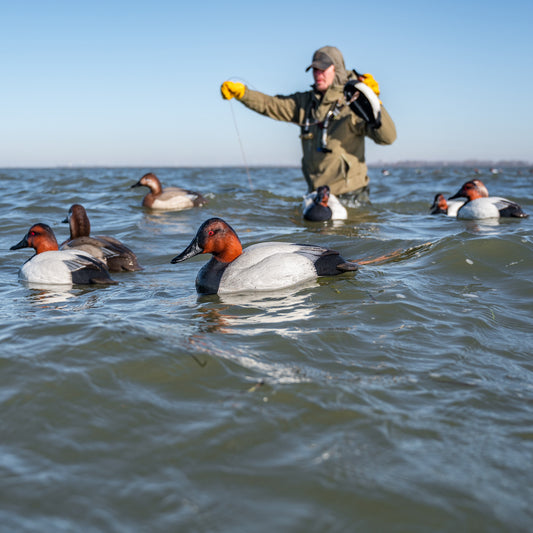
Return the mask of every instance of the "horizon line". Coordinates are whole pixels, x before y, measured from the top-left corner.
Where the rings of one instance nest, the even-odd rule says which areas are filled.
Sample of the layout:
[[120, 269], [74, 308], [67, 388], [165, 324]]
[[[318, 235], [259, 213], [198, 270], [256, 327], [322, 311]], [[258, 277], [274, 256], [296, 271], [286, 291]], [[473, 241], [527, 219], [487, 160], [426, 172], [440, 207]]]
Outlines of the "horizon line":
[[[206, 168], [240, 168], [244, 169], [249, 168], [300, 168], [300, 165], [282, 164], [264, 164], [244, 165], [240, 164], [200, 165], [194, 165], [188, 164], [182, 165], [172, 164], [168, 165], [160, 164], [155, 165], [145, 164], [89, 164], [25, 165], [1, 165], [0, 169], [73, 169], [78, 168], [82, 169], [113, 168]], [[479, 160], [475, 159], [455, 160], [416, 160], [401, 160], [393, 162], [384, 162], [382, 161], [367, 163], [368, 168], [402, 167], [409, 166], [474, 166], [487, 167], [491, 168], [503, 166], [512, 167], [526, 167], [533, 166], [533, 162], [521, 160]]]

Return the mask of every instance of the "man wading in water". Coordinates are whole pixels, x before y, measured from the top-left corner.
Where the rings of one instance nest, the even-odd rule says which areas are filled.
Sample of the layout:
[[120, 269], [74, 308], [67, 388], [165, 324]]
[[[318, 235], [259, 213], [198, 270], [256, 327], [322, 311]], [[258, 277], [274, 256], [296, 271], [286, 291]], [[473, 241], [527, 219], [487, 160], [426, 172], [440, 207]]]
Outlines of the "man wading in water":
[[[341, 52], [335, 47], [325, 46], [315, 52], [311, 64], [306, 70], [312, 69], [314, 81], [311, 90], [284, 96], [271, 96], [250, 89], [241, 83], [226, 81], [221, 86], [222, 98], [229, 99], [235, 97], [250, 109], [274, 119], [293, 123], [300, 126], [303, 155], [302, 160], [302, 170], [310, 192], [322, 185], [328, 185], [332, 193], [339, 197], [343, 203], [349, 206], [356, 206], [369, 201], [369, 181], [365, 159], [365, 136], [377, 143], [385, 145], [393, 143], [396, 138], [396, 129], [393, 121], [379, 100], [379, 86], [371, 74], [360, 75], [354, 70], [347, 73]], [[360, 102], [366, 99], [373, 104], [361, 113], [359, 102], [347, 104], [346, 97], [354, 96]]]

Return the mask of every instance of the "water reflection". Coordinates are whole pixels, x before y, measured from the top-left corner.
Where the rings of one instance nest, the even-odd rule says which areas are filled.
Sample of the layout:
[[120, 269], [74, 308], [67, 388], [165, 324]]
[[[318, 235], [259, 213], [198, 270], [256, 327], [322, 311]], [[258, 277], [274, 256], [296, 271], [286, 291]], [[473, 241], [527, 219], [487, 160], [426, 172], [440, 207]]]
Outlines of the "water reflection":
[[[57, 305], [69, 302], [74, 298], [79, 297], [85, 293], [90, 291], [91, 293], [87, 299], [74, 309], [77, 310], [95, 307], [99, 301], [96, 291], [92, 288], [82, 289], [84, 288], [75, 288], [70, 285], [49, 285], [25, 282], [24, 284], [30, 289], [29, 298], [30, 303], [44, 307], [49, 307], [57, 309], [66, 309], [66, 305]], [[67, 309], [73, 310], [73, 308], [70, 304]]]
[[275, 331], [291, 322], [304, 321], [309, 319], [313, 316], [317, 306], [311, 301], [313, 292], [306, 289], [316, 289], [317, 285], [315, 280], [298, 286], [274, 292], [236, 293], [214, 296], [199, 296], [199, 302], [205, 304], [200, 306], [194, 318], [199, 318], [199, 329], [203, 332], [210, 332], [217, 331], [225, 333], [236, 333], [248, 335], [253, 335], [269, 331]]
[[63, 303], [76, 296], [76, 292], [71, 285], [48, 285], [26, 282], [25, 284], [30, 290], [29, 299], [31, 303], [43, 306], [54, 306], [54, 304]]
[[494, 228], [499, 228], [500, 224], [500, 219], [496, 218], [487, 218], [489, 219], [473, 220], [461, 220], [461, 223], [464, 224], [466, 230], [472, 233], [479, 234], [492, 235], [496, 235], [500, 233], [500, 231]]

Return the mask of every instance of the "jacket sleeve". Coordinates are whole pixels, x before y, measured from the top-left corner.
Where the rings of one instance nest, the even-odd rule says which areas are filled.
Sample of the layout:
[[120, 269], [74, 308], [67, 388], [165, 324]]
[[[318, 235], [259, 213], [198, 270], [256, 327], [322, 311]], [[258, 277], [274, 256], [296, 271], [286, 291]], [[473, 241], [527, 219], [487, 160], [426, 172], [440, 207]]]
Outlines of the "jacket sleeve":
[[261, 114], [277, 120], [297, 123], [299, 122], [300, 94], [298, 93], [286, 96], [270, 96], [263, 93], [246, 88], [245, 94], [240, 101], [247, 107]]
[[372, 139], [378, 144], [386, 145], [391, 144], [395, 141], [397, 136], [394, 122], [384, 107], [381, 105], [381, 126], [378, 128], [373, 128], [367, 125], [366, 128], [365, 135]]

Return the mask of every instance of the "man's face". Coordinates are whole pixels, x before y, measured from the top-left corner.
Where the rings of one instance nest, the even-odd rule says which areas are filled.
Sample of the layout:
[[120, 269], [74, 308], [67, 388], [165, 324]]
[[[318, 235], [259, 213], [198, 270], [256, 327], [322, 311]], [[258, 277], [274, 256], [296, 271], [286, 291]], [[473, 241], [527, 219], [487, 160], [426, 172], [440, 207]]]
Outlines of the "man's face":
[[332, 84], [334, 80], [335, 76], [335, 69], [334, 65], [330, 65], [326, 70], [322, 70], [313, 68], [313, 75], [316, 89], [320, 92], [324, 93]]

